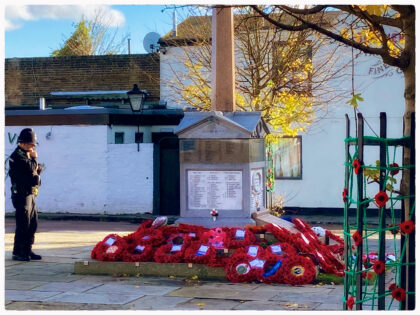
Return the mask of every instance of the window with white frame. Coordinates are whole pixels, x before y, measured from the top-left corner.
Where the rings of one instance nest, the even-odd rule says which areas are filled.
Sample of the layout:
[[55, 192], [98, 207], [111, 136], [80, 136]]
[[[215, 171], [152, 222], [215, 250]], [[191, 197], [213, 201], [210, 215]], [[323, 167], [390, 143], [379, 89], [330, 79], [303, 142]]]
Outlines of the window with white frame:
[[278, 143], [273, 146], [274, 158], [274, 173], [276, 179], [302, 179], [302, 136], [297, 136], [295, 137], [284, 137], [279, 139]]

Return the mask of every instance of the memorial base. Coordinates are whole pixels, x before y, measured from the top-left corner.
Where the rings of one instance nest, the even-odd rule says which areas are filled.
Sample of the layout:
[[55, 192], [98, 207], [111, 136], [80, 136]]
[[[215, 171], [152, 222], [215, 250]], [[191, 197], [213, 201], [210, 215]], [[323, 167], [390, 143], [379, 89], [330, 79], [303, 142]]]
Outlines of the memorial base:
[[210, 215], [208, 218], [186, 217], [181, 217], [174, 222], [175, 225], [182, 223], [184, 224], [197, 225], [202, 226], [207, 228], [224, 227], [244, 227], [250, 225], [256, 225], [256, 221], [251, 218], [222, 218], [218, 217], [215, 222]]

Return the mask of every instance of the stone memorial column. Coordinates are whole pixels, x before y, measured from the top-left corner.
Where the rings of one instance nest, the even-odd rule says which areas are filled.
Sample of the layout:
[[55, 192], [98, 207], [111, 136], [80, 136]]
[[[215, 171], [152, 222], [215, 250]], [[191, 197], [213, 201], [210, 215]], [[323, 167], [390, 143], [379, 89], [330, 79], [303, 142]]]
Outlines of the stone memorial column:
[[219, 6], [212, 9], [212, 17], [212, 83], [211, 106], [212, 111], [231, 112], [235, 111], [235, 73], [234, 48], [233, 7], [227, 7]]

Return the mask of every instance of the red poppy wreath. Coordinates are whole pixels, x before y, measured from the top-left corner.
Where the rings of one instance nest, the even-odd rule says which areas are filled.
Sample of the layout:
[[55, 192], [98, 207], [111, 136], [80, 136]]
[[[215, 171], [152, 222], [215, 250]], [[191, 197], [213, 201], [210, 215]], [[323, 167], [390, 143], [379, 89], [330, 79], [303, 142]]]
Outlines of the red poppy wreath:
[[255, 236], [252, 232], [247, 229], [235, 228], [231, 228], [227, 233], [227, 244], [228, 248], [230, 248], [234, 249], [239, 248], [250, 245], [250, 244], [254, 244], [256, 240]]
[[257, 279], [263, 282], [268, 284], [275, 283], [282, 283], [284, 275], [283, 274], [283, 270], [281, 270], [281, 267], [283, 263], [283, 257], [268, 256], [267, 258], [263, 268], [263, 273], [261, 274], [257, 274]]
[[267, 254], [264, 248], [260, 246], [256, 245], [249, 245], [249, 246], [241, 248], [236, 249], [232, 257], [246, 255], [244, 256], [248, 256], [249, 259], [253, 259], [257, 258], [261, 259], [265, 259], [265, 258]]
[[165, 238], [162, 233], [159, 229], [147, 228], [145, 229], [140, 229], [135, 232], [136, 236], [136, 241], [139, 243], [144, 245], [147, 244], [154, 246], [157, 246], [161, 244], [165, 241]]
[[288, 256], [296, 255], [298, 253], [297, 252], [294, 246], [288, 243], [280, 243], [278, 242], [267, 246], [265, 250], [268, 256], [280, 257], [285, 255]]
[[154, 255], [154, 260], [159, 263], [179, 263], [183, 261], [184, 254], [186, 245], [180, 244], [164, 244], [166, 245], [161, 245], [156, 251]]
[[116, 234], [110, 234], [104, 238], [104, 240], [96, 244], [91, 253], [91, 258], [96, 259], [102, 261], [116, 261], [121, 259], [123, 254], [126, 249], [127, 245], [123, 238]]
[[142, 262], [151, 261], [153, 258], [154, 250], [152, 245], [134, 244], [130, 245], [122, 255], [122, 260], [126, 262]]
[[196, 241], [196, 240], [200, 239], [203, 233], [210, 230], [201, 226], [185, 224], [184, 223], [180, 223], [178, 226], [178, 232], [186, 234], [194, 240]]
[[237, 283], [238, 282], [251, 282], [255, 280], [256, 276], [251, 267], [249, 263], [250, 259], [247, 255], [237, 255], [233, 257], [229, 260], [225, 267], [226, 276], [229, 281]]
[[285, 259], [281, 268], [284, 276], [283, 281], [284, 283], [294, 285], [299, 285], [308, 284], [312, 283], [316, 276], [316, 269], [314, 264], [309, 258], [297, 255]]
[[211, 246], [204, 244], [200, 241], [195, 241], [190, 244], [186, 249], [184, 255], [184, 260], [186, 263], [205, 264], [209, 264], [213, 263], [216, 259], [216, 250]]

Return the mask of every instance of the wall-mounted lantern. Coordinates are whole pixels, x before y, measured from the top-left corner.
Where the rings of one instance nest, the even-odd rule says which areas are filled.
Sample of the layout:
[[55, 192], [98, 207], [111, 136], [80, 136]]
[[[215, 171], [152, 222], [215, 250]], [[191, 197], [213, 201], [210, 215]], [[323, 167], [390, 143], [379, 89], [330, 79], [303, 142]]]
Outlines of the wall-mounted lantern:
[[[133, 113], [138, 113], [142, 111], [143, 109], [144, 101], [147, 95], [147, 92], [139, 89], [137, 84], [134, 84], [133, 89], [127, 92], [131, 109]], [[138, 123], [137, 134], [139, 134], [140, 133], [139, 128], [139, 121]], [[138, 149], [138, 153], [139, 151], [139, 140], [137, 143]]]
[[127, 92], [132, 112], [140, 112], [144, 109], [143, 108], [144, 101], [148, 93], [144, 91], [139, 89], [137, 84], [134, 84], [133, 89]]

